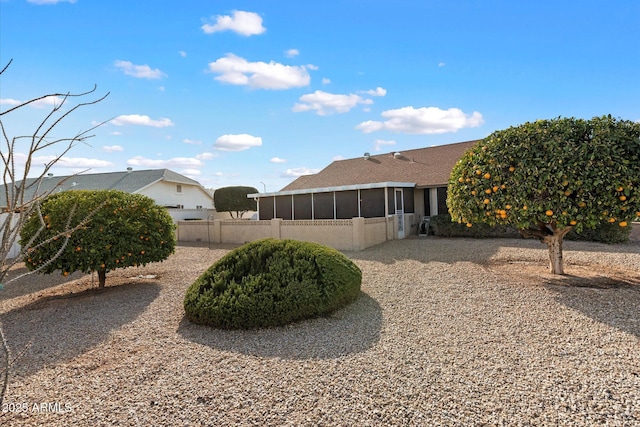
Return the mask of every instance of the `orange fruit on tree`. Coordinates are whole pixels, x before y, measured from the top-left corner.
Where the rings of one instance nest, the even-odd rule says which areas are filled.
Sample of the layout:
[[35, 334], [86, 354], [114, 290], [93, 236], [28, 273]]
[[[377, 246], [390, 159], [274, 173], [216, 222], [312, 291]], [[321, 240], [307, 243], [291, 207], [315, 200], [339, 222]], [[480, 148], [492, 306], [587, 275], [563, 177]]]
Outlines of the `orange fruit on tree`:
[[525, 210], [529, 209], [528, 208], [525, 204], [522, 209]]
[[609, 218], [608, 222], [611, 223], [616, 222], [616, 219], [612, 217], [613, 218]]
[[494, 186], [493, 188], [493, 192], [497, 192], [499, 189], [499, 187], [498, 186]]
[[548, 216], [552, 216], [553, 215], [553, 211], [552, 210], [548, 210], [544, 213]]
[[487, 194], [491, 194], [492, 190], [490, 189], [486, 189], [485, 192]]
[[616, 190], [617, 192], [621, 192], [625, 189], [621, 186], [619, 187], [617, 187]]
[[511, 172], [515, 171], [515, 167], [514, 166], [510, 166], [509, 169], [510, 173]]
[[482, 173], [481, 170], [476, 170], [476, 174], [479, 175], [483, 174]]
[[628, 225], [626, 221], [621, 221], [619, 224], [620, 227], [626, 227]]
[[484, 176], [485, 179], [490, 179], [491, 177], [490, 173], [485, 173]]
[[577, 221], [575, 220], [571, 220], [570, 223], [570, 225], [576, 225], [577, 223]]
[[471, 226], [472, 228], [472, 224], [471, 223], [467, 223], [466, 226], [470, 228]]
[[625, 195], [621, 195], [619, 198], [619, 200], [624, 201], [626, 200], [626, 196]]
[[489, 204], [490, 203], [490, 199], [486, 198], [488, 199], [484, 199], [483, 203], [485, 204]]
[[578, 206], [582, 208], [586, 207], [586, 202], [582, 201], [581, 200], [578, 204]]
[[473, 191], [472, 189], [471, 194], [475, 196], [476, 195], [476, 191], [474, 189]]

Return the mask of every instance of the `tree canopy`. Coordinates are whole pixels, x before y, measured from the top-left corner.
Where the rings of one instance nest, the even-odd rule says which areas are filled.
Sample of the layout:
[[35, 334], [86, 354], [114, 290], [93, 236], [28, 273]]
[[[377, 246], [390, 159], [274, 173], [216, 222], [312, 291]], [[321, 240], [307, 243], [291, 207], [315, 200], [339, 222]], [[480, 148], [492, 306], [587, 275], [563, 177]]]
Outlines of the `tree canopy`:
[[[64, 276], [78, 270], [86, 273], [98, 271], [99, 287], [104, 287], [106, 272], [118, 268], [143, 265], [163, 260], [173, 253], [175, 246], [174, 224], [166, 209], [156, 204], [153, 199], [142, 195], [112, 190], [96, 191], [66, 191], [47, 197], [40, 208], [40, 214], [32, 214], [21, 231], [21, 242], [27, 242], [36, 237], [24, 258], [27, 269], [49, 274], [59, 269]], [[83, 221], [87, 222], [69, 235], [64, 235], [64, 231]]]
[[562, 274], [562, 237], [572, 229], [593, 228], [602, 222], [615, 223], [624, 228], [640, 214], [640, 124], [605, 116], [591, 119], [561, 118], [531, 122], [495, 132], [471, 148], [456, 164], [451, 175], [448, 188], [448, 206], [453, 220], [472, 226], [474, 222], [517, 226], [525, 237], [536, 237], [549, 245], [552, 272]]
[[215, 207], [218, 212], [229, 212], [233, 218], [234, 211], [236, 218], [241, 218], [247, 211], [255, 211], [257, 208], [257, 202], [253, 199], [247, 197], [248, 194], [252, 194], [260, 192], [256, 188], [244, 186], [231, 186], [217, 189], [214, 193], [214, 203]]

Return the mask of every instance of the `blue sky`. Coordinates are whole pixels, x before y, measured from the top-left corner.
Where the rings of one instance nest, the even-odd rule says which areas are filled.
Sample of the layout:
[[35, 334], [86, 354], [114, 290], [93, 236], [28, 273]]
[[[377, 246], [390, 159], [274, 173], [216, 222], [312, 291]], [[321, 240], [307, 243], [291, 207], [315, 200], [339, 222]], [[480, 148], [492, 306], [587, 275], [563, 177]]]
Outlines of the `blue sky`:
[[[565, 116], [587, 118], [607, 114], [627, 120], [640, 120], [640, 0], [543, 0], [525, 2], [509, 0], [330, 0], [319, 2], [270, 0], [248, 1], [0, 0], [0, 63], [14, 62], [0, 79], [0, 109], [51, 92], [80, 92], [98, 86], [96, 97], [110, 91], [106, 101], [73, 114], [58, 130], [59, 135], [91, 127], [94, 122], [108, 121], [86, 145], [76, 146], [52, 172], [60, 176], [91, 168], [91, 173], [165, 167], [192, 177], [210, 189], [234, 185], [251, 185], [262, 191], [277, 191], [301, 174], [316, 172], [337, 159], [404, 150], [482, 138], [496, 130], [538, 119]], [[2, 120], [13, 134], [31, 132], [48, 109], [32, 107]], [[43, 163], [53, 152], [36, 159]]]

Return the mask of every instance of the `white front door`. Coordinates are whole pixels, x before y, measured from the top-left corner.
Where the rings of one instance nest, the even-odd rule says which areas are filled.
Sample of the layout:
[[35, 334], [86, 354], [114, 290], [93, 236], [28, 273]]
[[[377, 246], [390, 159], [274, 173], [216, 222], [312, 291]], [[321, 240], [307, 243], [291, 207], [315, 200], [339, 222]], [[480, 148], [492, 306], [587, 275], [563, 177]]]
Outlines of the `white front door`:
[[403, 189], [395, 189], [395, 213], [398, 218], [398, 239], [403, 239], [405, 236], [404, 211]]

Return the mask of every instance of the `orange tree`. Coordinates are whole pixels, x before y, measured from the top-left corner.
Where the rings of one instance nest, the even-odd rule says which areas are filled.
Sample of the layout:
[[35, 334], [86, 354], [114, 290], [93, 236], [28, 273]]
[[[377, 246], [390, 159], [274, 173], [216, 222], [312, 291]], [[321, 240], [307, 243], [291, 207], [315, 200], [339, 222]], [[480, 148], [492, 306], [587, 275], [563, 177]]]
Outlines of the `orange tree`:
[[[153, 199], [142, 195], [112, 190], [97, 191], [66, 191], [47, 197], [40, 206], [40, 214], [32, 214], [21, 231], [21, 242], [27, 242], [36, 237], [23, 259], [28, 269], [48, 274], [58, 270], [67, 275], [75, 271], [89, 272], [98, 271], [99, 287], [104, 287], [107, 272], [117, 268], [144, 265], [150, 262], [162, 261], [174, 252], [175, 244], [174, 224], [166, 209], [156, 204]], [[64, 232], [84, 220], [85, 224], [75, 231], [65, 236]]]
[[493, 133], [466, 152], [453, 168], [448, 187], [448, 206], [453, 220], [472, 226], [475, 221], [494, 225], [511, 225], [517, 227], [524, 237], [533, 237], [548, 245], [551, 273], [563, 274], [562, 244], [564, 236], [574, 228], [578, 233], [584, 228], [594, 228], [599, 224], [605, 222], [625, 227], [640, 214], [640, 124], [604, 116], [587, 120], [571, 118], [560, 118], [530, 122]]

